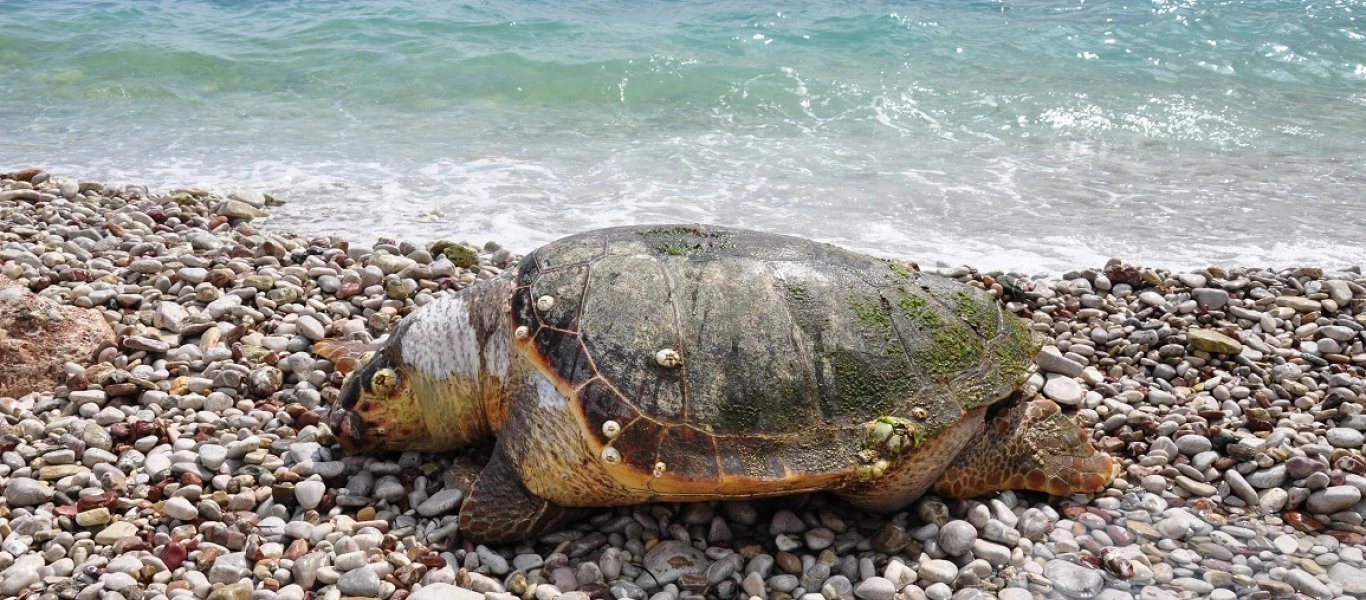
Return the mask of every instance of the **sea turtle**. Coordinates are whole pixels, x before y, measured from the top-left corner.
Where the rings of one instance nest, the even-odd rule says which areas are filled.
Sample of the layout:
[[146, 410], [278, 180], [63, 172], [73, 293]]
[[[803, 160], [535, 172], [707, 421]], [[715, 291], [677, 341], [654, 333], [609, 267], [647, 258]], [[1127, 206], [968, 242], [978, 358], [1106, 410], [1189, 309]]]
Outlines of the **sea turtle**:
[[[659, 226], [603, 229], [569, 237], [538, 248], [502, 276], [428, 303], [400, 322], [383, 345], [354, 364], [327, 422], [345, 450], [448, 450], [496, 439], [491, 456], [461, 504], [458, 528], [464, 539], [500, 543], [531, 536], [562, 524], [581, 507], [770, 496], [823, 490], [833, 492], [859, 507], [880, 511], [900, 510], [930, 488], [947, 496], [968, 497], [1005, 489], [1030, 489], [1057, 495], [1102, 490], [1115, 475], [1115, 462], [1092, 448], [1083, 432], [1049, 400], [1021, 397], [1036, 346], [1020, 321], [982, 290], [917, 268], [802, 239], [715, 226]], [[342, 345], [319, 343], [319, 352], [336, 357]]]

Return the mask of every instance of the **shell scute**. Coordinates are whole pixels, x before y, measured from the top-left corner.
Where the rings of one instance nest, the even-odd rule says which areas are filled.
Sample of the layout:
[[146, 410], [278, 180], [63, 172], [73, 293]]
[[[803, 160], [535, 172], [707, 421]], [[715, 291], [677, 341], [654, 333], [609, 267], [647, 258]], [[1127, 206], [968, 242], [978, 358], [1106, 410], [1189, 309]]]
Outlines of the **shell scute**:
[[534, 343], [537, 353], [546, 363], [549, 370], [570, 387], [576, 387], [597, 376], [594, 365], [582, 343], [578, 334], [547, 327], [543, 327], [535, 333]]
[[[608, 256], [594, 263], [589, 278], [590, 297], [585, 299], [578, 324], [584, 343], [605, 380], [609, 381], [642, 413], [666, 422], [680, 422], [687, 419], [687, 408], [684, 396], [682, 378], [687, 369], [689, 351], [681, 344], [671, 297], [671, 282], [653, 258], [643, 256]], [[668, 368], [659, 364], [655, 355], [662, 349], [675, 349], [682, 355], [684, 367]]]
[[705, 482], [717, 481], [721, 473], [719, 468], [717, 440], [714, 436], [685, 425], [668, 427], [659, 443], [656, 460], [649, 462], [650, 469], [657, 461], [666, 464], [666, 471], [675, 477], [690, 481]]
[[526, 294], [525, 302], [530, 303], [530, 309], [534, 310], [540, 322], [548, 326], [569, 331], [577, 331], [580, 311], [585, 295], [590, 266], [585, 264], [580, 264], [542, 271], [536, 279], [519, 294]]
[[618, 440], [622, 439], [628, 426], [638, 418], [639, 412], [621, 398], [617, 392], [600, 379], [594, 379], [581, 388], [577, 393], [577, 399], [588, 422], [597, 426], [591, 432], [600, 445], [610, 442], [604, 430], [603, 424], [609, 421], [615, 421], [621, 429], [617, 436]]
[[625, 457], [625, 461], [641, 472], [652, 472], [656, 461], [657, 451], [664, 433], [664, 428], [657, 423], [645, 418], [635, 419], [624, 427], [612, 444]]
[[771, 480], [782, 479], [789, 476], [787, 467], [783, 460], [784, 452], [777, 439], [757, 439], [752, 443], [735, 451], [720, 453], [720, 467], [727, 476], [740, 479], [761, 480]]
[[532, 256], [538, 268], [543, 271], [566, 266], [590, 263], [608, 253], [607, 241], [598, 236], [574, 236], [572, 243], [553, 243], [537, 250]]

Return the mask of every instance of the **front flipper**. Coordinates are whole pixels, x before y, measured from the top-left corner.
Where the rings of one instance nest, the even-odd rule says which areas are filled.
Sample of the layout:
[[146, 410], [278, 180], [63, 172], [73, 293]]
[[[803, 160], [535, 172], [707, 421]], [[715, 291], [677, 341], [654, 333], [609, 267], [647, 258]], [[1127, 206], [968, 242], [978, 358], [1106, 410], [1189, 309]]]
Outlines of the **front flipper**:
[[967, 498], [1004, 490], [1019, 489], [1038, 491], [1057, 496], [1079, 493], [1093, 493], [1105, 489], [1117, 474], [1118, 466], [1112, 458], [1096, 451], [1079, 428], [1051, 400], [1040, 399], [1004, 408], [989, 418], [986, 431], [960, 454], [934, 484], [934, 490], [941, 495]]
[[458, 529], [463, 539], [477, 543], [499, 543], [519, 540], [552, 530], [568, 521], [582, 511], [556, 505], [529, 492], [499, 443], [489, 462], [480, 473], [473, 487], [461, 506]]

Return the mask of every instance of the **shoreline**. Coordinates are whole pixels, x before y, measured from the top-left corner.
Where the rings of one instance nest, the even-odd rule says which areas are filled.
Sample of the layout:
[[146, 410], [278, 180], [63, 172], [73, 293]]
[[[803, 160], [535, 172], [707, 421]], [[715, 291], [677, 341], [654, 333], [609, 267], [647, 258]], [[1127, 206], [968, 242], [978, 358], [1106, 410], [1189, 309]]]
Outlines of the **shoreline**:
[[965, 266], [940, 271], [994, 290], [1049, 342], [1030, 385], [1070, 409], [1127, 471], [1095, 498], [1051, 498], [1011, 493], [965, 501], [924, 498], [893, 516], [867, 515], [823, 494], [768, 500], [603, 509], [566, 531], [501, 548], [442, 547], [460, 500], [454, 486], [474, 468], [468, 455], [347, 456], [316, 440], [317, 413], [338, 391], [332, 365], [307, 351], [322, 337], [378, 337], [410, 310], [444, 292], [495, 276], [516, 257], [496, 247], [477, 249], [477, 264], [457, 265], [436, 250], [401, 241], [364, 247], [339, 239], [309, 239], [255, 227], [268, 210], [265, 196], [85, 183], [30, 171], [0, 176], [0, 274], [63, 306], [98, 307], [118, 341], [93, 364], [64, 366], [66, 379], [51, 389], [0, 400], [1, 596], [79, 597], [83, 586], [135, 598], [417, 598], [638, 598], [856, 597], [864, 600], [1062, 597], [1094, 598], [1344, 598], [1366, 593], [1362, 494], [1366, 492], [1366, 347], [1366, 278], [1353, 269], [1207, 269], [1178, 273], [1119, 264], [1044, 276], [978, 272]]

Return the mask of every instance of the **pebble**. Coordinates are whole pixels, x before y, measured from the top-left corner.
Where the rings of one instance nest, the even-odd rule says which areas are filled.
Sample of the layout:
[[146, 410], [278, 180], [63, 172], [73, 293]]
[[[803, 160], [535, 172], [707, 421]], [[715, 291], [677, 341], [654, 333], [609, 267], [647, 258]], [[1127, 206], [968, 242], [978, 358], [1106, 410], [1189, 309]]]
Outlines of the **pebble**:
[[131, 589], [137, 587], [138, 583], [132, 576], [126, 573], [112, 572], [114, 573], [106, 573], [101, 579], [105, 589], [117, 592], [123, 592]]
[[890, 600], [895, 596], [897, 589], [894, 583], [887, 579], [875, 576], [865, 579], [856, 586], [853, 591], [855, 596], [863, 600]]
[[421, 503], [416, 509], [419, 514], [426, 517], [433, 517], [453, 512], [462, 502], [464, 495], [462, 490], [454, 488], [439, 491]]
[[1042, 389], [1045, 396], [1064, 406], [1074, 406], [1080, 403], [1085, 394], [1080, 383], [1076, 379], [1061, 375], [1053, 375], [1048, 378]]
[[1325, 433], [1325, 437], [1331, 445], [1338, 448], [1351, 449], [1361, 449], [1366, 442], [1366, 433], [1353, 429], [1343, 427], [1329, 428]]
[[1230, 298], [1229, 292], [1223, 289], [1203, 287], [1198, 287], [1191, 291], [1192, 296], [1200, 307], [1205, 310], [1220, 310], [1226, 306]]
[[109, 546], [122, 539], [131, 537], [137, 533], [138, 529], [136, 525], [127, 521], [116, 521], [103, 529], [94, 536], [95, 543], [102, 545]]
[[216, 444], [206, 444], [199, 447], [198, 454], [200, 463], [207, 469], [211, 471], [216, 471], [223, 465], [227, 458], [227, 448]]
[[1193, 329], [1187, 332], [1187, 342], [1196, 350], [1213, 353], [1236, 354], [1242, 352], [1243, 346], [1241, 342], [1221, 333], [1204, 329]]
[[1344, 594], [1352, 595], [1358, 597], [1366, 597], [1366, 570], [1343, 562], [1337, 562], [1328, 569], [1328, 578], [1341, 587]]
[[44, 565], [45, 560], [41, 554], [25, 554], [15, 559], [14, 563], [7, 568], [0, 570], [0, 594], [9, 597], [16, 597], [23, 590], [36, 583], [41, 579], [40, 570]]
[[971, 524], [965, 521], [955, 520], [947, 523], [939, 530], [938, 542], [941, 549], [950, 556], [960, 556], [968, 553], [977, 539], [977, 529]]
[[1309, 495], [1306, 506], [1310, 512], [1321, 514], [1331, 514], [1350, 509], [1362, 499], [1362, 491], [1354, 486], [1342, 485], [1329, 487], [1314, 492]]
[[1274, 545], [1282, 554], [1291, 555], [1295, 554], [1299, 548], [1298, 537], [1288, 534], [1284, 534], [1275, 538]]
[[446, 583], [434, 583], [425, 586], [408, 596], [408, 600], [485, 600], [485, 594], [477, 592]]
[[654, 546], [644, 557], [643, 566], [661, 585], [676, 581], [685, 574], [695, 574], [705, 572], [710, 562], [702, 551], [684, 542], [676, 540], [666, 540]]
[[958, 571], [958, 567], [950, 561], [937, 559], [929, 559], [921, 562], [917, 570], [919, 578], [931, 582], [937, 582], [948, 583], [953, 581], [957, 575]]
[[1301, 569], [1296, 568], [1287, 571], [1284, 580], [1296, 590], [1313, 598], [1321, 598], [1325, 599], [1334, 597], [1329, 588], [1312, 575]]
[[1287, 474], [1285, 464], [1278, 464], [1267, 468], [1256, 471], [1246, 477], [1249, 484], [1258, 489], [1278, 488], [1287, 480]]
[[167, 500], [163, 506], [163, 511], [168, 517], [182, 521], [191, 521], [199, 516], [199, 511], [186, 497], [176, 496]]
[[1068, 597], [1075, 598], [1092, 598], [1099, 594], [1104, 585], [1104, 580], [1098, 571], [1061, 560], [1054, 559], [1047, 562], [1044, 566], [1043, 573], [1051, 582], [1056, 590]]
[[312, 509], [318, 507], [326, 491], [326, 485], [322, 481], [314, 480], [305, 480], [299, 482], [294, 485], [294, 497], [299, 506], [306, 509]]
[[300, 334], [312, 341], [316, 341], [326, 338], [326, 331], [322, 324], [315, 318], [311, 316], [306, 315], [299, 318], [295, 324]]
[[1196, 435], [1186, 435], [1176, 439], [1176, 444], [1178, 449], [1183, 455], [1192, 456], [1208, 451], [1212, 448], [1212, 441], [1207, 437]]
[[26, 477], [15, 477], [9, 481], [4, 494], [6, 504], [12, 507], [24, 507], [35, 506], [47, 502], [52, 499], [55, 491], [49, 484]]
[[379, 577], [373, 570], [366, 568], [357, 568], [344, 573], [338, 578], [336, 583], [337, 589], [345, 595], [370, 598], [379, 597], [381, 588], [381, 582]]
[[1046, 346], [1035, 356], [1035, 362], [1043, 371], [1060, 374], [1069, 377], [1080, 377], [1086, 366], [1066, 357], [1054, 346]]

